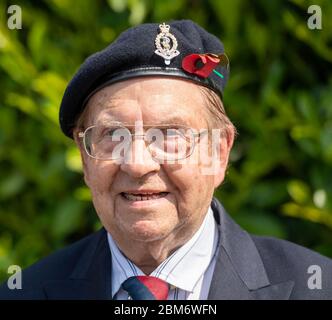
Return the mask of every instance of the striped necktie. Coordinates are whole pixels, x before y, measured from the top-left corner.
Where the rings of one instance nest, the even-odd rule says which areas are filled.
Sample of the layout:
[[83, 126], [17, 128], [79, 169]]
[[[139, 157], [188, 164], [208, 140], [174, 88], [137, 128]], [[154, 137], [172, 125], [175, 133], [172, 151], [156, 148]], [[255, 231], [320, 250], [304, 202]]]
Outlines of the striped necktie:
[[134, 300], [167, 300], [169, 289], [169, 284], [166, 282], [156, 277], [150, 276], [134, 276], [130, 277], [122, 283], [122, 288], [127, 291], [130, 297]]

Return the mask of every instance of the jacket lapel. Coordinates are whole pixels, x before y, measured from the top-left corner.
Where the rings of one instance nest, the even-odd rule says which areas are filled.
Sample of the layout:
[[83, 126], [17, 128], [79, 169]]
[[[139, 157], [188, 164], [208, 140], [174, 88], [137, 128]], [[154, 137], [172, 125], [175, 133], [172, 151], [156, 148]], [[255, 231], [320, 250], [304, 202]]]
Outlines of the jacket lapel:
[[105, 229], [104, 228], [97, 232], [91, 240], [88, 246], [78, 261], [72, 273], [68, 279], [59, 281], [53, 281], [47, 282], [44, 286], [44, 291], [48, 299], [108, 299], [111, 295], [111, 256], [109, 248]]
[[219, 202], [214, 198], [211, 204], [216, 220], [219, 225], [220, 238], [218, 251], [219, 250], [208, 298], [209, 300], [230, 299], [288, 299], [294, 286], [294, 281], [288, 281], [275, 284], [271, 284], [256, 246], [249, 234], [240, 228], [227, 214]]

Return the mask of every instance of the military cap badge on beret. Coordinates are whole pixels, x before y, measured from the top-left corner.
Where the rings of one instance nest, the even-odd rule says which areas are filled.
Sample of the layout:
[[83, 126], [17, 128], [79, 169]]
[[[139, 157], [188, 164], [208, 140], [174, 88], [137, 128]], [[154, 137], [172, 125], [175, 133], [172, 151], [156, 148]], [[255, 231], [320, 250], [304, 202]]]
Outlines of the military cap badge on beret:
[[169, 33], [170, 26], [163, 23], [163, 24], [159, 26], [161, 33], [157, 36], [155, 40], [155, 44], [157, 48], [154, 52], [164, 58], [164, 61], [166, 65], [170, 65], [170, 60], [180, 54], [180, 53], [177, 49], [178, 44], [176, 39], [173, 34]]
[[218, 93], [221, 97], [229, 75], [229, 62], [224, 50], [223, 45], [219, 39], [202, 28], [191, 20], [181, 20], [160, 24], [152, 23], [139, 25], [123, 32], [116, 40], [103, 50], [92, 55], [86, 59], [72, 79], [66, 89], [61, 104], [59, 118], [62, 131], [68, 136], [72, 138], [72, 130], [79, 115], [83, 110], [89, 98], [99, 90], [113, 83], [137, 77], [152, 76], [162, 76], [182, 78], [207, 87]]

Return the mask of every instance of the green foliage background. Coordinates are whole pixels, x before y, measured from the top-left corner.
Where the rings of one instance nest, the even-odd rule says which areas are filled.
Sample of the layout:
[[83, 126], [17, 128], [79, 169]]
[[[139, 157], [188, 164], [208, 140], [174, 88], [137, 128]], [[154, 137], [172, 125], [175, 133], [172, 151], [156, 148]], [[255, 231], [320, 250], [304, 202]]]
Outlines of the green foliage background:
[[231, 163], [225, 183], [217, 190], [216, 195], [235, 219], [251, 233], [283, 238], [314, 249], [332, 258], [332, 1], [314, 0], [322, 9], [323, 30], [310, 30], [307, 26], [309, 1], [301, 0], [286, 1], [280, 0], [215, 0], [201, 1], [177, 0], [173, 1], [121, 0], [52, 0], [36, 1], [14, 1], [21, 6], [23, 14], [23, 30], [9, 30], [7, 26], [9, 0], [0, 2], [0, 281], [6, 278], [8, 265], [15, 264], [25, 267], [53, 251], [86, 235], [100, 227], [90, 200], [90, 194], [83, 181], [79, 156], [72, 141], [61, 133], [58, 123], [58, 109], [66, 85], [75, 71], [88, 55], [103, 48], [130, 26], [144, 22], [161, 22], [173, 19], [192, 19], [219, 37], [224, 43], [231, 62], [231, 77], [225, 93], [225, 106], [230, 117], [238, 129], [239, 135], [231, 155]]

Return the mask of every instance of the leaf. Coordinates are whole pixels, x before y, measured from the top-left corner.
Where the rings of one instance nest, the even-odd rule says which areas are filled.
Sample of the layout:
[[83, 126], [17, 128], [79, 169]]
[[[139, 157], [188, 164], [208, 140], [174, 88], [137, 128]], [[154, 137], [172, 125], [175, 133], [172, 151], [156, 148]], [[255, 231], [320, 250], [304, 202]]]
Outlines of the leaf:
[[75, 230], [79, 227], [81, 223], [81, 219], [83, 218], [82, 206], [83, 206], [81, 202], [68, 198], [61, 202], [60, 202], [55, 213], [55, 216], [53, 220], [52, 227], [52, 234], [57, 238], [62, 238], [69, 234]]
[[66, 164], [69, 169], [76, 172], [82, 172], [82, 165], [81, 160], [80, 153], [77, 147], [71, 147], [71, 148], [67, 150], [66, 157]]
[[287, 188], [288, 192], [293, 199], [298, 203], [307, 203], [310, 199], [311, 198], [310, 195], [311, 193], [309, 188], [305, 182], [298, 180], [293, 180], [288, 183]]
[[2, 178], [1, 182], [0, 183], [0, 199], [4, 199], [15, 196], [15, 195], [21, 191], [25, 184], [25, 180], [23, 176], [18, 172], [16, 172], [11, 174], [6, 178]]
[[266, 212], [256, 212], [246, 211], [242, 213], [235, 215], [234, 218], [244, 229], [253, 234], [257, 235], [268, 236], [272, 236], [280, 238], [286, 238], [286, 233], [283, 226], [277, 219], [270, 215]]

